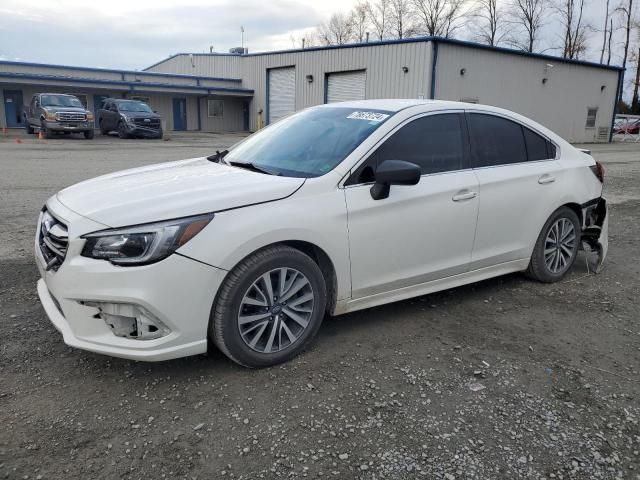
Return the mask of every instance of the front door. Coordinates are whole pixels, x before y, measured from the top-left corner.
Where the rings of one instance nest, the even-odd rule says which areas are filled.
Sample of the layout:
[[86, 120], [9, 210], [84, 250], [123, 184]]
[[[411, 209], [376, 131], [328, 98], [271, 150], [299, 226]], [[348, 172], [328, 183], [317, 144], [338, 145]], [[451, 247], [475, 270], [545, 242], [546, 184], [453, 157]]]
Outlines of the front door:
[[[409, 121], [387, 138], [365, 162], [359, 166], [345, 184], [352, 277], [352, 298], [357, 299], [411, 286], [466, 272], [470, 262], [478, 209], [478, 181], [473, 171], [467, 168], [467, 152], [462, 113], [453, 112], [423, 116]], [[374, 201], [370, 193], [373, 171], [386, 159], [409, 161], [420, 165], [423, 175], [416, 186], [391, 186], [389, 198]]]
[[186, 130], [187, 126], [186, 99], [187, 98], [173, 98], [173, 129], [177, 131], [181, 131]]
[[22, 92], [18, 90], [3, 90], [6, 123], [7, 127], [21, 127], [24, 125], [23, 120], [23, 99]]

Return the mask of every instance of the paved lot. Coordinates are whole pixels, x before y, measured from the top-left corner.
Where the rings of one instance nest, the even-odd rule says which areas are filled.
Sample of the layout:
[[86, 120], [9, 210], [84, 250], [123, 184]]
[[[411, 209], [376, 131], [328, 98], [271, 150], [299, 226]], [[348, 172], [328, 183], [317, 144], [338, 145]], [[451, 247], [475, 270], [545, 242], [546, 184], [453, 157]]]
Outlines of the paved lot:
[[37, 274], [31, 252], [36, 214], [48, 196], [70, 183], [126, 167], [207, 154], [237, 140], [238, 136], [183, 135], [166, 142], [109, 139], [36, 141], [25, 137], [20, 145], [12, 138], [0, 138], [0, 478], [103, 478], [146, 479], [278, 478], [323, 477], [342, 479], [469, 478], [609, 478], [640, 479], [640, 263], [640, 145], [591, 146], [607, 168], [607, 195], [611, 201], [610, 254], [603, 274], [588, 274], [583, 256], [564, 283], [544, 286], [514, 275], [327, 320], [312, 348], [292, 363], [255, 372], [238, 367], [219, 353], [155, 364], [114, 359], [68, 348], [43, 314], [35, 293]]

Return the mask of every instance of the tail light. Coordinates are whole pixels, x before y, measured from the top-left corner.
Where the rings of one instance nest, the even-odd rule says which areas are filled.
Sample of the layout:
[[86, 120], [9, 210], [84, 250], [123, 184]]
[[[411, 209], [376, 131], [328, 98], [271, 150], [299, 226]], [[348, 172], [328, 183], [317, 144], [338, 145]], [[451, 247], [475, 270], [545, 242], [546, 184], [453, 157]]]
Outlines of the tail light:
[[595, 176], [599, 179], [601, 183], [604, 183], [605, 171], [604, 167], [603, 166], [599, 161], [595, 161], [595, 165], [589, 167]]

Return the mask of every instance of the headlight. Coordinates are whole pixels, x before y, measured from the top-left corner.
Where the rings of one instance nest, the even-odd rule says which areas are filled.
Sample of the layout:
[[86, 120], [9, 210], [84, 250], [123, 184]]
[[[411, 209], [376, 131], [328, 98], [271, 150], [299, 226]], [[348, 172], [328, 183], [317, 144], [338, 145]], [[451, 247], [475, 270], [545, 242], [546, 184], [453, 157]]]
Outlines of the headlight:
[[56, 114], [55, 112], [51, 112], [47, 111], [46, 110], [45, 115], [46, 120], [49, 120], [54, 121], [57, 119]]
[[116, 265], [128, 266], [150, 264], [166, 258], [200, 232], [213, 218], [214, 214], [206, 214], [197, 216], [119, 229], [104, 230], [83, 236], [86, 242], [81, 255], [90, 258], [107, 260]]

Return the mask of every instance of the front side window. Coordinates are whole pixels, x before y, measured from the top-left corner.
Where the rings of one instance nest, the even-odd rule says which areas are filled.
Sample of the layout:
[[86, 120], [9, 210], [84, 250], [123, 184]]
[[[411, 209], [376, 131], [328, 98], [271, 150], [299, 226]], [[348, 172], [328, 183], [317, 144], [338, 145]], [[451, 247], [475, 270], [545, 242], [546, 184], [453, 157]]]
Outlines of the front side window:
[[475, 167], [482, 167], [527, 162], [527, 152], [523, 130], [520, 124], [504, 118], [487, 114], [470, 113], [467, 118], [470, 132], [472, 155]]
[[394, 113], [389, 111], [340, 107], [317, 107], [305, 110], [287, 117], [252, 135], [232, 149], [224, 158], [226, 163], [250, 164], [261, 169], [285, 176], [307, 178], [321, 176], [335, 168], [358, 146], [388, 119]]
[[458, 170], [462, 168], [464, 153], [464, 140], [461, 125], [462, 114], [452, 114], [431, 115], [417, 119], [404, 126], [390, 137], [375, 153], [378, 166], [385, 160], [402, 160], [414, 163], [420, 166], [423, 174], [429, 174], [448, 171]]

